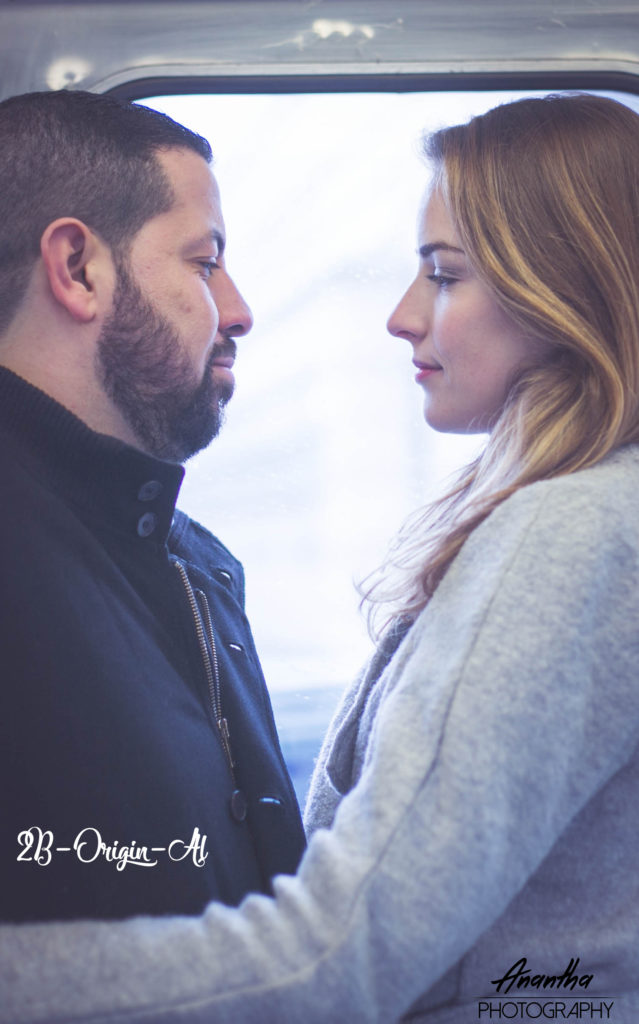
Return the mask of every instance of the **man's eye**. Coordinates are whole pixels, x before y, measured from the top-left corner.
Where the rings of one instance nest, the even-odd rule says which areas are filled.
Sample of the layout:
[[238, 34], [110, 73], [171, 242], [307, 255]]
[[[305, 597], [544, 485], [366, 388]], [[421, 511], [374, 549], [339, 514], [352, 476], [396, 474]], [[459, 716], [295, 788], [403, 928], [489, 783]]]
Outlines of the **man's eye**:
[[427, 275], [427, 279], [435, 283], [438, 288], [447, 288], [455, 284], [458, 279], [439, 273], [435, 273]]
[[202, 260], [198, 261], [200, 267], [203, 269], [204, 275], [207, 279], [211, 276], [212, 272], [219, 267], [219, 263], [215, 260]]

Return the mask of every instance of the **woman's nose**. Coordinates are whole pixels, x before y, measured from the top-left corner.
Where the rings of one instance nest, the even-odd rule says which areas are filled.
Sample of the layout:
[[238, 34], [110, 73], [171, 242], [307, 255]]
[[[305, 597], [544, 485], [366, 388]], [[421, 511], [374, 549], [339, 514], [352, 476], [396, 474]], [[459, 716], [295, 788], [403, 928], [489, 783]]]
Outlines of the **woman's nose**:
[[413, 342], [421, 339], [427, 331], [427, 313], [425, 305], [419, 294], [418, 282], [416, 280], [406, 291], [387, 320], [387, 329], [391, 335]]

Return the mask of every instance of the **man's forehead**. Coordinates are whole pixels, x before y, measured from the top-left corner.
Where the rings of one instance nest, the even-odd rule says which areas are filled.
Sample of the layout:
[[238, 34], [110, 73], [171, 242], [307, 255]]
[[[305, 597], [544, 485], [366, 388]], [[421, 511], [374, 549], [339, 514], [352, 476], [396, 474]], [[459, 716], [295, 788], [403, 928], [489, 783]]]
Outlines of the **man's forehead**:
[[225, 246], [225, 229], [221, 206], [219, 188], [211, 167], [204, 158], [192, 150], [181, 148], [175, 148], [159, 152], [158, 157], [172, 188], [174, 199], [171, 212], [187, 216], [190, 223], [196, 220], [200, 221], [200, 228], [194, 241], [209, 245], [215, 244], [219, 255]]
[[218, 184], [211, 167], [204, 158], [194, 151], [183, 148], [173, 148], [157, 152], [157, 158], [172, 187], [177, 201], [200, 199], [220, 206], [220, 196]]

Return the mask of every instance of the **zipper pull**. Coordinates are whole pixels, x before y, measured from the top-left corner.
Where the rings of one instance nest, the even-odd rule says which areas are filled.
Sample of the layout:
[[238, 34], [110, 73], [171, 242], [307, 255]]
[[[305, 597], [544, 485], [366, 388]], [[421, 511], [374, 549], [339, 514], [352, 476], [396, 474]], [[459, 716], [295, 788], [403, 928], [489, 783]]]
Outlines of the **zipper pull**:
[[231, 769], [236, 767], [236, 763], [233, 758], [230, 741], [230, 733], [227, 719], [222, 717], [216, 722], [222, 738], [222, 742], [226, 752]]
[[[229, 804], [231, 815], [236, 822], [243, 822], [247, 814], [247, 800], [242, 790], [236, 788], [232, 793]], [[217, 722], [223, 745], [227, 755], [232, 770], [236, 766], [233, 760], [230, 743], [230, 733], [227, 718], [221, 717]]]

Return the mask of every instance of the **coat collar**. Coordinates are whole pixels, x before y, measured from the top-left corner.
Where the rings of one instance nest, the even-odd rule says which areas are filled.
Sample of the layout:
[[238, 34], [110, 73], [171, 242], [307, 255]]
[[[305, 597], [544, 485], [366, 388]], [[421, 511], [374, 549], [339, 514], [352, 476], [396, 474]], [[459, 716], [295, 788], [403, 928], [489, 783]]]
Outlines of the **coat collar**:
[[182, 466], [152, 457], [113, 437], [95, 432], [62, 405], [6, 368], [0, 366], [0, 432], [8, 438], [19, 462], [26, 470], [104, 525], [144, 542], [166, 543], [184, 471]]

